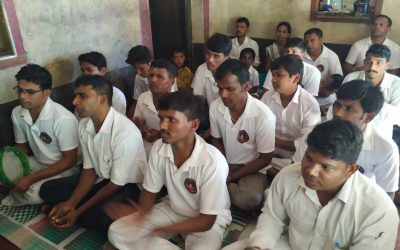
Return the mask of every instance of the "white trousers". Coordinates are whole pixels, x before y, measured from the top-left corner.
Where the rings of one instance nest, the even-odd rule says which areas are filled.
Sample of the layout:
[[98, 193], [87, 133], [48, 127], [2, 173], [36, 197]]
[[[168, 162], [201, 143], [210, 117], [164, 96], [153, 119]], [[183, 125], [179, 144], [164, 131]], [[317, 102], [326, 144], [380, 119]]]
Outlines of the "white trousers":
[[[174, 236], [173, 234], [165, 234], [154, 237], [149, 237], [148, 235], [153, 229], [158, 227], [178, 223], [190, 219], [189, 217], [183, 216], [178, 214], [172, 210], [168, 202], [164, 200], [160, 203], [156, 204], [150, 213], [140, 224], [137, 223], [138, 213], [134, 213], [125, 217], [119, 219], [113, 223], [111, 225], [108, 232], [108, 238], [111, 244], [118, 249], [123, 250], [131, 249], [134, 250], [156, 250], [163, 249], [170, 250], [180, 249], [179, 247], [168, 241], [168, 239]], [[221, 249], [221, 246], [225, 229], [230, 222], [231, 218], [230, 215], [226, 220], [218, 218], [210, 230], [203, 232], [199, 232], [182, 235], [185, 239], [185, 250], [214, 250]]]
[[[16, 192], [10, 191], [8, 195], [1, 201], [1, 205], [8, 206], [16, 206], [31, 205], [42, 204], [43, 202], [39, 195], [40, 188], [43, 183], [49, 180], [64, 177], [71, 176], [71, 175], [79, 173], [79, 168], [76, 166], [63, 172], [59, 174], [39, 181], [32, 184], [26, 192]], [[48, 166], [38, 162], [32, 155], [28, 159], [32, 172], [36, 172], [40, 170], [48, 167]]]

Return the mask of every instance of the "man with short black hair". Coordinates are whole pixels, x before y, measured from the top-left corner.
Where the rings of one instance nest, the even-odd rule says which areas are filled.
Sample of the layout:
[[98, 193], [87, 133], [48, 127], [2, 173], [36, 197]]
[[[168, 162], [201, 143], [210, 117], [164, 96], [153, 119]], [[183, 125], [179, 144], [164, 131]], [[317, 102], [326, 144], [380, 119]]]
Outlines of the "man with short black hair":
[[370, 46], [374, 44], [385, 45], [389, 48], [392, 54], [392, 61], [387, 71], [395, 75], [399, 75], [400, 65], [400, 46], [396, 43], [386, 37], [391, 30], [392, 22], [391, 18], [385, 15], [377, 15], [374, 20], [371, 26], [371, 33], [370, 37], [359, 40], [353, 44], [347, 56], [344, 68], [345, 73], [348, 74], [354, 71], [358, 71], [363, 69], [364, 61], [366, 53]]
[[[203, 140], [200, 136], [195, 133], [200, 124], [201, 116], [206, 112], [204, 103], [205, 99], [199, 96], [195, 96], [189, 92], [178, 92], [164, 94], [159, 101], [159, 110], [161, 138], [154, 143], [149, 159], [149, 165], [146, 171], [140, 201], [135, 207], [122, 204], [117, 204], [108, 209], [109, 214], [119, 217], [124, 210], [132, 211], [133, 213], [119, 219], [110, 226], [108, 233], [108, 238], [112, 245], [119, 249], [181, 249], [167, 240], [176, 235], [184, 235], [185, 241], [185, 249], [208, 250], [216, 250], [221, 248], [225, 228], [230, 224], [231, 220], [229, 194], [225, 183], [228, 173], [228, 166], [225, 158], [217, 149]], [[156, 204], [156, 199], [164, 184], [168, 192], [168, 197]]]
[[360, 173], [359, 168], [356, 162], [363, 145], [363, 134], [357, 126], [340, 118], [317, 125], [308, 136], [307, 141], [308, 147], [301, 163], [296, 163], [283, 169], [276, 177], [268, 191], [262, 214], [258, 217], [257, 226], [248, 239], [237, 242], [224, 248], [223, 250], [246, 249], [296, 249], [300, 250], [313, 249], [394, 249], [399, 225], [399, 218], [397, 209], [384, 190]]
[[[107, 64], [106, 59], [102, 53], [94, 51], [86, 53], [78, 55], [78, 60], [80, 65], [81, 71], [83, 75], [98, 75], [105, 76], [107, 72]], [[113, 90], [112, 105], [114, 109], [123, 115], [126, 115], [126, 100], [125, 96], [121, 90], [114, 86], [113, 85]], [[79, 120], [80, 118], [75, 111], [75, 113], [75, 114]]]
[[337, 99], [333, 105], [332, 112], [334, 119], [343, 119], [354, 123], [357, 127], [363, 131], [364, 141], [362, 149], [357, 162], [360, 167], [360, 171], [366, 176], [374, 181], [387, 192], [389, 196], [393, 199], [395, 193], [398, 189], [399, 175], [399, 155], [397, 147], [393, 140], [383, 137], [370, 123], [380, 111], [384, 103], [384, 98], [378, 87], [373, 86], [368, 82], [361, 80], [353, 80], [341, 86], [337, 92]]
[[240, 55], [240, 52], [245, 48], [249, 48], [253, 49], [255, 53], [255, 57], [254, 66], [258, 66], [260, 62], [259, 57], [259, 47], [256, 41], [247, 36], [249, 29], [250, 24], [249, 20], [245, 17], [240, 17], [236, 20], [235, 24], [236, 32], [236, 37], [232, 39], [232, 49], [229, 55], [230, 59], [239, 59]]
[[249, 73], [245, 64], [235, 59], [230, 59], [221, 64], [216, 73], [217, 85], [219, 89], [220, 98], [213, 101], [210, 107], [211, 140], [213, 145], [215, 146], [225, 155], [230, 167], [229, 175], [227, 179], [228, 188], [232, 203], [242, 209], [254, 212], [262, 202], [264, 189], [266, 188], [266, 175], [258, 172], [268, 166], [272, 158], [272, 153], [275, 149], [275, 116], [265, 104], [253, 97], [248, 93], [249, 85]]
[[52, 77], [48, 70], [36, 64], [29, 64], [22, 67], [15, 76], [18, 84], [14, 89], [16, 90], [20, 105], [14, 108], [11, 115], [12, 120], [16, 146], [22, 150], [26, 155], [30, 155], [29, 160], [31, 170], [31, 174], [22, 177], [17, 180], [15, 185], [1, 202], [2, 205], [11, 206], [20, 206], [30, 204], [40, 204], [44, 202], [39, 195], [39, 191], [44, 182], [48, 180], [72, 175], [78, 173], [79, 169], [76, 166], [79, 161], [77, 152], [79, 147], [78, 134], [78, 122], [72, 113], [60, 104], [56, 103], [50, 98], [52, 83]]
[[160, 98], [165, 94], [173, 91], [173, 86], [177, 73], [176, 67], [169, 61], [162, 59], [160, 60], [154, 60], [151, 64], [149, 76], [148, 78], [150, 90], [143, 93], [139, 96], [134, 115], [133, 116], [133, 121], [142, 133], [143, 140], [146, 156], [149, 156], [153, 143], [160, 138], [160, 132], [158, 112], [158, 103]]
[[209, 105], [213, 101], [219, 97], [217, 84], [214, 78], [215, 73], [217, 69], [223, 62], [229, 58], [229, 54], [232, 48], [232, 43], [228, 36], [221, 34], [217, 33], [211, 36], [207, 42], [206, 62], [200, 65], [197, 69], [194, 77], [192, 83], [193, 93], [196, 95], [200, 95], [206, 97]]
[[111, 202], [121, 201], [126, 203], [128, 199], [138, 200], [140, 190], [137, 184], [142, 183], [144, 171], [147, 167], [147, 163], [140, 132], [130, 120], [116, 111], [111, 107], [112, 93], [112, 86], [105, 77], [97, 75], [84, 75], [75, 80], [75, 98], [73, 102], [79, 115], [82, 119], [79, 124], [79, 138], [83, 154], [83, 169], [80, 175], [73, 176], [49, 181], [43, 184], [39, 194], [44, 201], [52, 207], [49, 216], [53, 225], [59, 228], [66, 228], [71, 226], [77, 221], [81, 226], [104, 233], [113, 221], [104, 211], [105, 206]]
[[351, 73], [345, 77], [343, 83], [356, 79], [366, 80], [375, 86], [379, 86], [384, 96], [386, 102], [397, 107], [400, 111], [400, 78], [385, 71], [389, 68], [391, 58], [393, 57], [389, 48], [385, 45], [373, 44], [367, 51], [365, 55], [364, 64], [364, 70]]

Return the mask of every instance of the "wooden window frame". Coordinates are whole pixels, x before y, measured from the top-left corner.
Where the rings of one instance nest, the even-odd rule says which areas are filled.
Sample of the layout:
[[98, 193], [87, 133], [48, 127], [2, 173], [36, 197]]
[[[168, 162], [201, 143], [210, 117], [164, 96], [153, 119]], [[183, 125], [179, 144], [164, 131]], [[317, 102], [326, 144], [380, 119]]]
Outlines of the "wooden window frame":
[[375, 9], [375, 10], [372, 15], [368, 16], [364, 16], [342, 15], [323, 15], [318, 13], [318, 9], [320, 1], [321, 0], [311, 0], [310, 17], [310, 21], [334, 22], [347, 23], [370, 23], [373, 19], [373, 17], [381, 13], [383, 2], [383, 0], [376, 0]]
[[0, 69], [3, 69], [18, 65], [25, 64], [27, 61], [27, 57], [25, 51], [23, 47], [22, 37], [20, 32], [19, 23], [16, 14], [15, 10], [15, 6], [13, 0], [1, 0], [4, 10], [8, 23], [7, 23], [10, 33], [10, 39], [11, 39], [15, 49], [15, 55], [11, 56], [7, 56], [4, 58], [0, 58]]

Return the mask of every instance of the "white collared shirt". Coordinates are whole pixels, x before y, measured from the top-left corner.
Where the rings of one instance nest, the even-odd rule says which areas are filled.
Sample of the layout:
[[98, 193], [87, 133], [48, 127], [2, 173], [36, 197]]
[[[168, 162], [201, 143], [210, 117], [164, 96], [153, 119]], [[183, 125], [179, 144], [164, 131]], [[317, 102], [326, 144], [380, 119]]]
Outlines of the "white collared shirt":
[[122, 186], [128, 183], [141, 183], [143, 180], [143, 174], [147, 166], [146, 158], [140, 131], [129, 119], [117, 112], [111, 107], [99, 131], [96, 134], [93, 122], [90, 118], [85, 118], [80, 121], [79, 126], [79, 137], [83, 153], [83, 169], [90, 169], [94, 168], [99, 179], [108, 179], [117, 185]]
[[[400, 78], [396, 76], [389, 73], [385, 72], [383, 79], [379, 85], [382, 93], [383, 93], [385, 101], [386, 102], [393, 105], [400, 109]], [[343, 83], [346, 83], [352, 80], [358, 79], [365, 80], [366, 80], [365, 73], [365, 71], [357, 71], [351, 73], [347, 75], [343, 81]]]
[[126, 108], [127, 104], [125, 96], [123, 92], [118, 88], [114, 86], [113, 87], [112, 106], [116, 111], [125, 116], [126, 116]]
[[34, 123], [28, 109], [25, 109], [20, 106], [14, 108], [11, 115], [16, 143], [28, 143], [36, 160], [43, 164], [50, 165], [58, 161], [62, 158], [62, 151], [66, 151], [78, 148], [79, 144], [78, 135], [78, 123], [74, 115], [61, 105], [48, 98], [37, 119]]
[[[191, 217], [195, 217], [200, 214], [217, 215], [224, 213], [230, 216], [230, 201], [226, 183], [226, 179], [229, 171], [228, 165], [223, 155], [216, 148], [211, 145], [206, 143], [201, 137], [195, 134], [195, 146], [189, 158], [178, 168], [174, 163], [174, 155], [170, 144], [163, 143], [161, 139], [155, 142], [149, 158], [149, 166], [145, 174], [143, 186], [147, 191], [154, 193], [158, 193], [164, 184], [168, 191], [169, 203], [173, 211], [181, 215]], [[191, 188], [186, 188], [190, 182]]]
[[[372, 44], [371, 38], [367, 36], [367, 38], [362, 39], [355, 42], [351, 47], [346, 59], [346, 62], [356, 66], [357, 67], [363, 66], [364, 65], [364, 61], [366, 54], [367, 51]], [[383, 43], [383, 45], [384, 45], [388, 46], [391, 52], [390, 62], [389, 69], [393, 69], [400, 68], [400, 47], [399, 45], [388, 38], [387, 37]]]
[[[304, 69], [303, 68], [303, 73], [301, 83], [304, 87], [304, 89], [314, 96], [318, 96], [320, 82], [321, 80], [321, 74], [319, 70], [314, 66], [308, 63], [303, 61]], [[265, 87], [263, 88], [270, 90], [275, 90], [273, 89], [272, 80], [272, 74], [271, 70], [269, 70], [263, 86]]]
[[364, 175], [373, 180], [387, 192], [394, 192], [398, 190], [399, 176], [399, 154], [397, 146], [392, 139], [386, 139], [381, 135], [371, 126], [367, 125], [364, 131], [364, 140], [361, 152], [357, 161], [357, 164], [361, 166]]
[[280, 95], [278, 92], [273, 91], [269, 91], [262, 96], [261, 101], [265, 103], [276, 116], [276, 137], [287, 140], [297, 140], [306, 138], [311, 131], [321, 120], [321, 116], [318, 103], [314, 97], [300, 86], [298, 86], [296, 92], [291, 101], [285, 108], [282, 105]]
[[249, 71], [250, 76], [249, 87], [251, 88], [257, 86], [259, 86], [259, 74], [257, 70], [252, 66], [250, 66]]
[[[210, 107], [210, 117], [211, 135], [215, 138], [222, 138], [224, 145], [227, 160], [229, 164], [245, 164], [255, 159], [259, 156], [259, 153], [269, 153], [275, 151], [275, 124], [276, 120], [274, 115], [271, 111], [265, 104], [248, 94], [247, 97], [246, 106], [244, 111], [234, 125], [232, 122], [229, 110], [223, 103], [221, 97], [213, 102]], [[247, 133], [247, 141], [240, 142], [239, 139], [241, 133]]]
[[197, 69], [192, 82], [193, 94], [198, 95], [206, 97], [208, 104], [210, 105], [212, 101], [216, 100], [215, 99], [219, 98], [219, 88], [218, 90], [217, 84], [211, 71], [207, 68], [207, 64], [203, 62]]
[[239, 46], [238, 39], [237, 37], [236, 37], [231, 40], [232, 42], [232, 48], [230, 52], [229, 57], [232, 59], [239, 59], [240, 55], [240, 52], [245, 48], [250, 48], [254, 50], [255, 54], [255, 58], [254, 65], [257, 66], [258, 66], [260, 62], [259, 57], [259, 47], [256, 41], [247, 36], [246, 36], [242, 44], [240, 45]]
[[[285, 249], [309, 250], [332, 249], [394, 249], [399, 221], [397, 209], [387, 194], [377, 185], [357, 171], [347, 180], [335, 197], [324, 206], [320, 204], [316, 191], [307, 187], [301, 174], [301, 164], [297, 163], [283, 169], [275, 178], [269, 191], [255, 230], [250, 236], [250, 246], [257, 246], [263, 249], [273, 249], [277, 242], [287, 246]], [[286, 226], [288, 231], [288, 238], [282, 237]]]
[[324, 45], [322, 45], [322, 53], [313, 61], [307, 51], [305, 52], [306, 60], [309, 63], [313, 65], [319, 69], [321, 73], [321, 78], [324, 79], [328, 77], [333, 74], [338, 74], [343, 75], [343, 73], [340, 62], [339, 58], [336, 53]]

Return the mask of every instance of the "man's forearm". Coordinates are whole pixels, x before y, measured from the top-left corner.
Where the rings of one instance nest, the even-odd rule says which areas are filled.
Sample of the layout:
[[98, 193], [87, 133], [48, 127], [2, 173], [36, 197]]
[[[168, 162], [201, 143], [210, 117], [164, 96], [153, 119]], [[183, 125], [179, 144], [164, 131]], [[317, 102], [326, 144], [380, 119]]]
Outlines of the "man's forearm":
[[233, 171], [233, 176], [231, 176], [232, 180], [235, 180], [245, 176], [258, 173], [260, 170], [268, 166], [270, 163], [272, 159], [272, 153], [268, 153], [266, 154], [260, 154], [260, 156], [256, 159], [248, 163]]
[[31, 174], [30, 177], [32, 178], [32, 182], [34, 183], [41, 180], [57, 175], [75, 166], [76, 165], [77, 157], [77, 149], [73, 149], [71, 150], [62, 152], [63, 155], [61, 159], [56, 162], [48, 167]]
[[99, 204], [117, 192], [121, 187], [109, 181], [109, 182], [103, 187], [94, 195], [88, 200], [84, 203], [78, 208], [77, 209], [78, 214], [82, 214], [85, 211], [94, 206]]
[[210, 230], [214, 223], [216, 218], [216, 215], [210, 215], [200, 214], [199, 216], [189, 219], [185, 221], [174, 224], [161, 227], [155, 230], [157, 231], [166, 233], [183, 234], [191, 233], [196, 232], [202, 232]]

